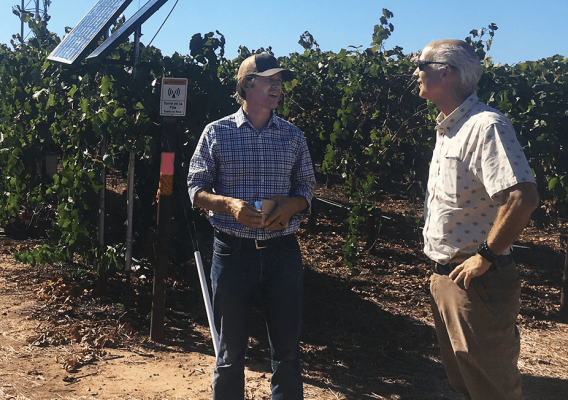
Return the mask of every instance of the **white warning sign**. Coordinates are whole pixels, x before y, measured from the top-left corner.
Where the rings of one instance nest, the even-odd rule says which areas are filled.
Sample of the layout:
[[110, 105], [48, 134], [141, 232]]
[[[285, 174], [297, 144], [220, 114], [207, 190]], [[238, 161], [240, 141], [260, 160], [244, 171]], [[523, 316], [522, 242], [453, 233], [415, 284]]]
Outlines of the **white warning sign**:
[[177, 116], [182, 117], [186, 115], [187, 86], [188, 78], [162, 78], [161, 102], [160, 116]]

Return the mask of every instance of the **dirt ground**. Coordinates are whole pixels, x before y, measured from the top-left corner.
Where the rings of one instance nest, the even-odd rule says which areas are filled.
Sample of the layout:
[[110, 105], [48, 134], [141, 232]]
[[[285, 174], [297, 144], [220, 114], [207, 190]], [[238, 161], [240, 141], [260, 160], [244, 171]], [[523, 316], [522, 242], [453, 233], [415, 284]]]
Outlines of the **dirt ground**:
[[[118, 274], [109, 280], [106, 295], [98, 293], [95, 274], [74, 267], [32, 266], [15, 263], [13, 252], [39, 245], [36, 240], [14, 240], [0, 232], [0, 399], [210, 399], [214, 356], [195, 266], [192, 259], [185, 264], [183, 279], [173, 275], [167, 281], [165, 343], [155, 343], [149, 339], [152, 281], [152, 269], [145, 265], [131, 278], [130, 311], [124, 310], [125, 276]], [[352, 271], [341, 263], [343, 240], [347, 231], [346, 219], [340, 210], [318, 210], [315, 228], [306, 220], [298, 234], [305, 258], [306, 284], [306, 306], [302, 351], [305, 399], [461, 399], [448, 384], [440, 359], [428, 302], [428, 264], [421, 251], [418, 220], [421, 216], [421, 206], [408, 198], [384, 197], [375, 220], [376, 239], [365, 247], [368, 237], [361, 238], [362, 255], [359, 264]], [[519, 362], [527, 400], [564, 400], [568, 398], [568, 325], [558, 318], [564, 254], [561, 233], [568, 232], [568, 224], [557, 220], [541, 230], [530, 226], [515, 245], [515, 255], [523, 281], [521, 314], [518, 319], [523, 344]], [[270, 364], [267, 340], [259, 306], [252, 318], [246, 377], [247, 399], [269, 399]], [[343, 201], [335, 192], [320, 187], [316, 195]], [[207, 245], [203, 243], [204, 264], [208, 266]]]

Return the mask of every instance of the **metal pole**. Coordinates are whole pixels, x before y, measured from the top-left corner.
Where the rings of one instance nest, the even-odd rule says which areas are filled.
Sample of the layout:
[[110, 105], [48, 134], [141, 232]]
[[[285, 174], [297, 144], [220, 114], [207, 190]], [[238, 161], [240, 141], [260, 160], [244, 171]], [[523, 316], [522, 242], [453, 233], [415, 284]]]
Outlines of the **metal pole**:
[[196, 262], [205, 305], [212, 338], [215, 354], [216, 357], [218, 357], [219, 351], [219, 338], [214, 322], [213, 314], [213, 310], [210, 298], [209, 291], [206, 279], [201, 256], [200, 251], [196, 250], [194, 254]]
[[[127, 219], [126, 255], [125, 256], [126, 290], [125, 297], [125, 308], [128, 310], [130, 306], [130, 284], [132, 255], [132, 235], [133, 213], [134, 184], [135, 176], [135, 151], [133, 147], [130, 151], [128, 182], [128, 196]], [[136, 66], [139, 55], [139, 43], [141, 28], [137, 28], [135, 35], [135, 60], [133, 68], [133, 79], [136, 74]]]
[[47, 22], [48, 14], [48, 7], [49, 5], [47, 1], [46, 3], [46, 0], [43, 1], [44, 5], [44, 9], [43, 20]]
[[[105, 240], [104, 232], [105, 226], [105, 212], [106, 190], [106, 167], [103, 166], [101, 173], [101, 182], [102, 186], [99, 193], [99, 210], [98, 233], [98, 238], [99, 246], [101, 250], [104, 248]], [[106, 138], [103, 138], [101, 144], [101, 154], [103, 157], [106, 152]]]
[[[101, 293], [107, 293], [108, 273], [108, 267], [101, 262], [104, 253], [105, 235], [105, 217], [106, 211], [105, 207], [106, 199], [106, 168], [103, 163], [100, 177], [101, 181], [101, 188], [99, 192], [99, 210], [97, 230], [98, 242], [99, 243], [98, 250], [99, 249], [97, 263], [98, 269], [97, 290]], [[103, 137], [100, 144], [100, 150], [101, 158], [103, 159], [106, 152], [107, 145], [107, 141], [106, 137]]]
[[128, 191], [127, 212], [127, 221], [126, 244], [126, 248], [125, 271], [129, 274], [131, 270], [132, 254], [132, 235], [133, 213], [134, 190], [135, 170], [135, 153], [134, 149], [131, 149], [130, 154], [129, 164], [128, 181], [128, 186], [127, 193]]
[[141, 30], [141, 24], [136, 30], [134, 36], [134, 59], [133, 76], [135, 79], [137, 71], [137, 67], [139, 63], [140, 51], [140, 39], [142, 35]]
[[[24, 23], [22, 18], [21, 21], [21, 34], [20, 39], [21, 43], [24, 43]], [[25, 7], [24, 0], [22, 0], [21, 3], [21, 11], [23, 12], [25, 11], [24, 8]]]
[[[133, 204], [134, 177], [135, 171], [134, 167], [135, 163], [135, 154], [134, 149], [131, 149], [130, 154], [128, 182], [128, 218], [127, 241], [126, 268], [128, 274], [131, 270], [132, 248], [132, 226]], [[139, 46], [141, 27], [136, 29], [135, 38], [135, 60], [133, 70], [133, 75], [135, 78], [136, 71], [136, 67], [139, 57]]]
[[561, 288], [560, 309], [559, 314], [564, 320], [568, 319], [568, 235], [564, 235], [564, 239], [565, 253], [564, 268]]

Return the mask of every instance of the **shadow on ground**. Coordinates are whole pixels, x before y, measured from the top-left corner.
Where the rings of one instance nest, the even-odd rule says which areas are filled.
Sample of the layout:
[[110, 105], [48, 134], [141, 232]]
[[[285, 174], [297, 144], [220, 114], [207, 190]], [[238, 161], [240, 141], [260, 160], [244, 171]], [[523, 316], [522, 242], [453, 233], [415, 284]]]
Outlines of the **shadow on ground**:
[[564, 380], [546, 377], [541, 377], [529, 375], [523, 375], [523, 393], [526, 400], [566, 400], [568, 397], [568, 381]]
[[[361, 400], [382, 398], [403, 399], [458, 399], [445, 380], [445, 373], [440, 362], [433, 328], [421, 322], [405, 316], [395, 315], [381, 309], [379, 305], [362, 298], [351, 290], [352, 285], [340, 279], [318, 272], [307, 265], [306, 270], [306, 300], [302, 356], [305, 381], [314, 386], [342, 395], [344, 399]], [[247, 367], [270, 373], [268, 344], [260, 307], [257, 307], [251, 321], [251, 345], [247, 354]]]

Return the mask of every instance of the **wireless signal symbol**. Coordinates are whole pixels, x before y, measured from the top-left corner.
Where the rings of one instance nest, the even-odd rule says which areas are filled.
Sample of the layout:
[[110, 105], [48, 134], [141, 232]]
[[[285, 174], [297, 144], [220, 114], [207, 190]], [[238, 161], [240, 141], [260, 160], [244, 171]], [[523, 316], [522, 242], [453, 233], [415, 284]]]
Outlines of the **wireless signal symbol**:
[[181, 92], [180, 88], [179, 87], [175, 89], [175, 90], [171, 88], [168, 89], [168, 95], [173, 99], [180, 96]]

